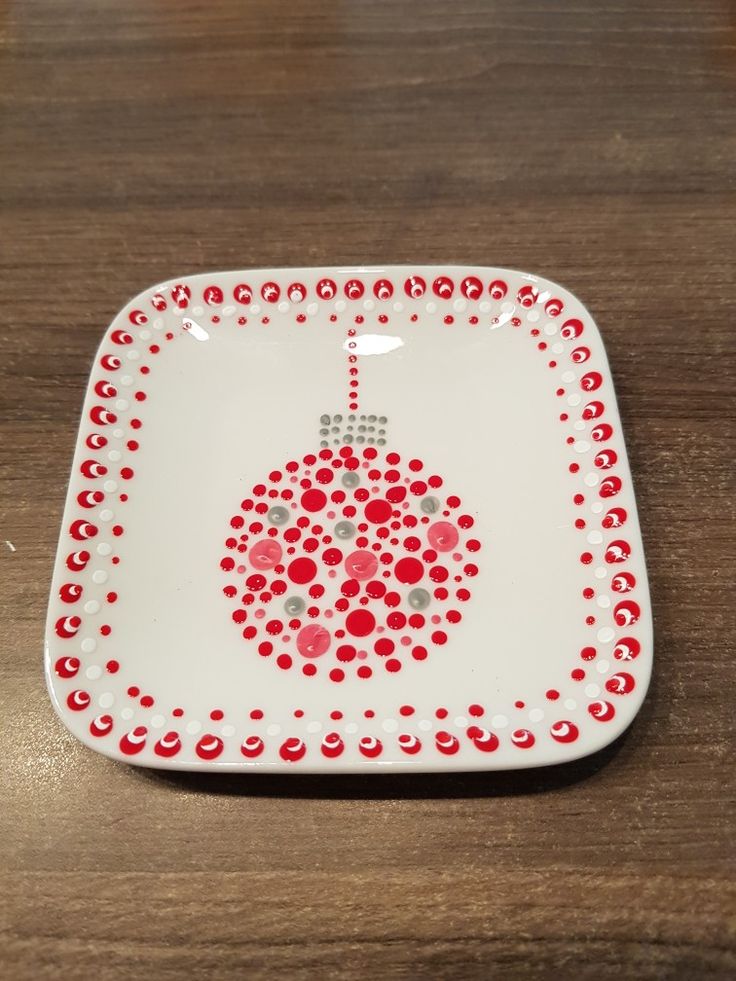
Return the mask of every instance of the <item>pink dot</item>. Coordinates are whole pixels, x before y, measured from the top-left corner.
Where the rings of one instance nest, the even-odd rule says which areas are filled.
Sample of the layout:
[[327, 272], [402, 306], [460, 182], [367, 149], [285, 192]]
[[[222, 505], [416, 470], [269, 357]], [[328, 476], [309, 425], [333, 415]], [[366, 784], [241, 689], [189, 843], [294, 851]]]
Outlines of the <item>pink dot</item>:
[[337, 574], [336, 570], [332, 569], [328, 570], [328, 576], [331, 578], [335, 578]]
[[296, 644], [300, 654], [307, 658], [316, 658], [321, 656], [328, 650], [331, 640], [331, 635], [327, 629], [318, 624], [311, 624], [301, 629], [297, 637]]
[[400, 641], [400, 642], [403, 646], [407, 646], [411, 644], [411, 638], [407, 636], [403, 636]]
[[261, 619], [266, 616], [266, 611], [262, 609], [258, 609], [254, 614], [256, 618]]
[[249, 560], [251, 565], [255, 568], [260, 570], [265, 569], [270, 569], [278, 564], [282, 556], [282, 549], [280, 543], [268, 537], [257, 542], [251, 547], [249, 554]]
[[245, 566], [239, 565], [241, 566], [238, 566], [236, 571], [240, 574], [244, 574], [246, 570]]
[[368, 652], [365, 650], [359, 650], [357, 653], [357, 657], [362, 660], [365, 660], [368, 656]]
[[440, 552], [450, 552], [456, 547], [459, 539], [459, 535], [457, 529], [449, 522], [440, 521], [434, 523], [428, 528], [427, 533], [428, 539], [433, 548]]
[[333, 511], [328, 511], [326, 515], [328, 519], [332, 520], [336, 517], [336, 513]]
[[436, 614], [431, 617], [431, 622], [434, 624], [439, 624], [441, 621], [441, 617]]
[[453, 553], [452, 558], [456, 561], [461, 561], [462, 559], [462, 554], [460, 553]]
[[378, 561], [375, 555], [366, 550], [357, 550], [349, 555], [345, 561], [345, 568], [348, 575], [352, 578], [360, 581], [372, 578], [377, 570], [378, 565]]

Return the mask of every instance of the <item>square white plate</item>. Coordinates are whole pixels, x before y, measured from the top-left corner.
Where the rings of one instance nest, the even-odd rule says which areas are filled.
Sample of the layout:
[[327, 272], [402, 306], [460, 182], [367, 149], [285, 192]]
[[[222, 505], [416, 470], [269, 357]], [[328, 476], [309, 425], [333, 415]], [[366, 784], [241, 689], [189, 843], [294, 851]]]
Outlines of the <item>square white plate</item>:
[[389, 267], [385, 268], [254, 270], [194, 276], [148, 289], [124, 307], [106, 333], [94, 363], [84, 404], [56, 561], [46, 636], [46, 673], [52, 700], [62, 720], [83, 743], [112, 758], [163, 768], [325, 772], [518, 768], [568, 761], [604, 747], [629, 726], [646, 693], [652, 663], [652, 629], [644, 558], [624, 440], [604, 348], [592, 316], [570, 292], [538, 277], [498, 268]]

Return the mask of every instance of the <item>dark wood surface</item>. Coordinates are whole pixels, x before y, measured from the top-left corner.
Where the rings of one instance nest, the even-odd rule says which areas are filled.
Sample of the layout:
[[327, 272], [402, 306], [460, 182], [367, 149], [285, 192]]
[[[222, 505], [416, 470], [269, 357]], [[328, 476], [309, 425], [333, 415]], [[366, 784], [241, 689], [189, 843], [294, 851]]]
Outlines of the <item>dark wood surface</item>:
[[[1, 637], [0, 975], [10, 979], [229, 978], [734, 978], [733, 583], [734, 288], [736, 121], [736, 26], [726, 3], [682, 0], [547, 3], [537, 0], [282, 3], [29, 0], [0, 4], [0, 287], [2, 462], [0, 493]], [[47, 591], [86, 374], [103, 328], [127, 297], [155, 281], [190, 272], [254, 266], [404, 261], [491, 263], [534, 271], [568, 285], [588, 304], [604, 332], [628, 438], [651, 574], [657, 659], [651, 694], [629, 734], [599, 756], [552, 771], [446, 777], [252, 779], [158, 776], [111, 763], [79, 746], [54, 717], [41, 680], [41, 646]]]

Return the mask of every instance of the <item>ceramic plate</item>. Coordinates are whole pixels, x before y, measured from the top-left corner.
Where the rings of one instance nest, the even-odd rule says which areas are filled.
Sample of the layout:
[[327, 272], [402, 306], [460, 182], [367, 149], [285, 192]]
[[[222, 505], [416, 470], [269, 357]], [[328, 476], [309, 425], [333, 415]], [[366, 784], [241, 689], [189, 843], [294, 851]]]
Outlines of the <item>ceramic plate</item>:
[[46, 641], [46, 673], [53, 704], [67, 727], [85, 744], [114, 759], [163, 768], [316, 772], [522, 768], [567, 761], [605, 747], [630, 724], [646, 693], [652, 662], [651, 614], [634, 494], [609, 368], [596, 324], [570, 292], [538, 277], [502, 269], [455, 267], [259, 270], [193, 276], [150, 288], [124, 307], [103, 337], [85, 397], [53, 581]]

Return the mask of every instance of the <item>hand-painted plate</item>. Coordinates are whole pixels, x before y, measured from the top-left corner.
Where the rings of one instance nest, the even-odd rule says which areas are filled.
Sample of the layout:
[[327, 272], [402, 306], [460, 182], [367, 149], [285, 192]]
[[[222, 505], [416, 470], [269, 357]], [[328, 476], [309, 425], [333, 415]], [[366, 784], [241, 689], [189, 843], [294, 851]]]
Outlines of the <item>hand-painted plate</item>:
[[393, 267], [389, 268], [258, 270], [192, 276], [148, 289], [124, 307], [105, 334], [89, 380], [64, 515], [48, 617], [45, 670], [54, 707], [79, 740], [111, 758], [162, 768], [325, 772], [520, 768], [568, 761], [606, 746], [630, 724], [646, 693], [652, 662], [652, 629], [645, 566], [632, 483], [611, 378], [599, 332], [586, 308], [569, 291], [538, 277], [499, 268]]

